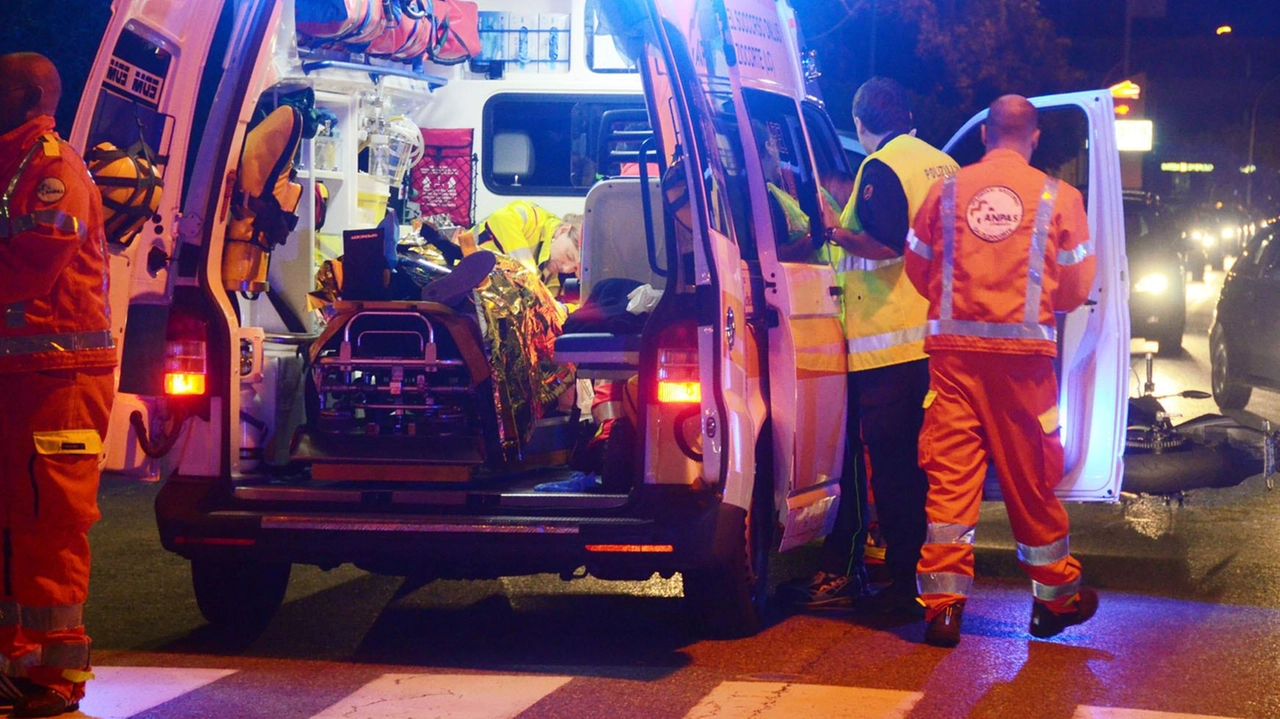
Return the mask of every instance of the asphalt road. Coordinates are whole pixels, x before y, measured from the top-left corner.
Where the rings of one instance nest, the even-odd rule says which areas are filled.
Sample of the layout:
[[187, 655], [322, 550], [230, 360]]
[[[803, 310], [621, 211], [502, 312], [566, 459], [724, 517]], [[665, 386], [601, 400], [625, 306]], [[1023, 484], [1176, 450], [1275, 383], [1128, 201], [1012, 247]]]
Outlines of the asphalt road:
[[[1192, 491], [1182, 502], [1140, 498], [1111, 505], [1071, 505], [1073, 552], [1083, 559], [1087, 580], [1104, 592], [1099, 616], [1053, 641], [1031, 641], [1025, 632], [1030, 603], [1026, 582], [1017, 571], [1002, 506], [987, 502], [978, 531], [978, 584], [964, 616], [965, 639], [955, 651], [922, 646], [923, 625], [851, 612], [776, 615], [760, 635], [737, 641], [705, 641], [684, 610], [679, 578], [626, 583], [534, 577], [475, 582], [440, 581], [419, 588], [343, 566], [328, 572], [296, 566], [284, 607], [260, 637], [236, 638], [210, 629], [197, 611], [185, 562], [160, 548], [151, 507], [157, 484], [106, 479], [101, 496], [104, 519], [91, 532], [96, 561], [86, 621], [94, 638], [97, 673], [79, 717], [234, 717], [610, 717], [1039, 717], [1054, 718], [1280, 717], [1280, 497], [1255, 476], [1234, 489]], [[1207, 284], [1192, 284], [1190, 325], [1183, 356], [1157, 360], [1157, 392], [1208, 387], [1207, 330], [1222, 273], [1210, 273]], [[807, 573], [814, 552], [808, 547], [775, 559], [774, 578], [779, 581]], [[1280, 420], [1278, 395], [1256, 391], [1249, 411]], [[1188, 417], [1215, 410], [1212, 401], [1174, 400], [1169, 408]], [[1133, 359], [1140, 373], [1143, 347], [1135, 342]]]

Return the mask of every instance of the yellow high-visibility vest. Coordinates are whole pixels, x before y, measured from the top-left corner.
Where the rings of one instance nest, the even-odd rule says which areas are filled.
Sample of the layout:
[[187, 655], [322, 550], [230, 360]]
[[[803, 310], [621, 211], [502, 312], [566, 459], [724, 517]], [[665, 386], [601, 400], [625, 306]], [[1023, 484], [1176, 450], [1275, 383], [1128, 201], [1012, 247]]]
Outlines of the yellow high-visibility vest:
[[[833, 265], [842, 288], [843, 313], [849, 371], [858, 371], [902, 363], [926, 357], [923, 346], [929, 302], [917, 292], [905, 274], [902, 256], [886, 260], [871, 260], [844, 252], [832, 252]], [[859, 189], [866, 162], [875, 159], [882, 161], [896, 174], [902, 185], [908, 205], [908, 223], [913, 220], [934, 181], [958, 171], [958, 166], [949, 155], [910, 135], [899, 135], [868, 156], [858, 171], [854, 186]], [[858, 230], [856, 207], [859, 192], [856, 188], [841, 214], [842, 226]]]

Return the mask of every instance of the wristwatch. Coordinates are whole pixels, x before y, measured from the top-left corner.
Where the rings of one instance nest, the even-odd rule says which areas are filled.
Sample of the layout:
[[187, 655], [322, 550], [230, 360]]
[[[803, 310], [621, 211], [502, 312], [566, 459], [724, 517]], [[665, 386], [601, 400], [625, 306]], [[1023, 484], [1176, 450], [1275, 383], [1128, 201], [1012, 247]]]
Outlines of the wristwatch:
[[825, 229], [823, 236], [825, 243], [835, 244], [835, 234], [838, 228], [836, 227], [829, 227]]

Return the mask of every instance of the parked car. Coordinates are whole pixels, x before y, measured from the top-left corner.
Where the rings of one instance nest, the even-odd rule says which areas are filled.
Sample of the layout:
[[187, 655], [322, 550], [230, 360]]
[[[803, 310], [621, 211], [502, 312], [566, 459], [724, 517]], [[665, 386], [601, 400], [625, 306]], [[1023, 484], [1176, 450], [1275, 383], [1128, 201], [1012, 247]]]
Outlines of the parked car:
[[1280, 322], [1276, 321], [1275, 308], [1280, 305], [1280, 240], [1280, 226], [1269, 225], [1256, 233], [1249, 241], [1224, 282], [1210, 331], [1211, 381], [1214, 399], [1221, 409], [1241, 409], [1248, 403], [1253, 387], [1280, 389]]
[[1131, 336], [1157, 341], [1161, 355], [1180, 352], [1186, 321], [1186, 254], [1177, 228], [1154, 195], [1126, 192], [1124, 198], [1126, 244], [1130, 273], [1130, 310]]

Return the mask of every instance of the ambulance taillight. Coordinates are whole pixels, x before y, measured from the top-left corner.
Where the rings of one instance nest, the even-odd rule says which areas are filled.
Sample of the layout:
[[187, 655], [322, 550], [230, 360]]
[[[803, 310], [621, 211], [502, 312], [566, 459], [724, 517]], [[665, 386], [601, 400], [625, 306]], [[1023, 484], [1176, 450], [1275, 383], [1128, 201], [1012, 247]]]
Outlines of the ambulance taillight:
[[701, 384], [698, 374], [698, 357], [696, 349], [663, 349], [658, 352], [658, 401], [665, 404], [696, 404], [701, 402]]
[[164, 389], [168, 397], [185, 397], [205, 396], [207, 387], [207, 362], [208, 330], [204, 321], [186, 314], [176, 307], [170, 316], [166, 333], [166, 343]]

